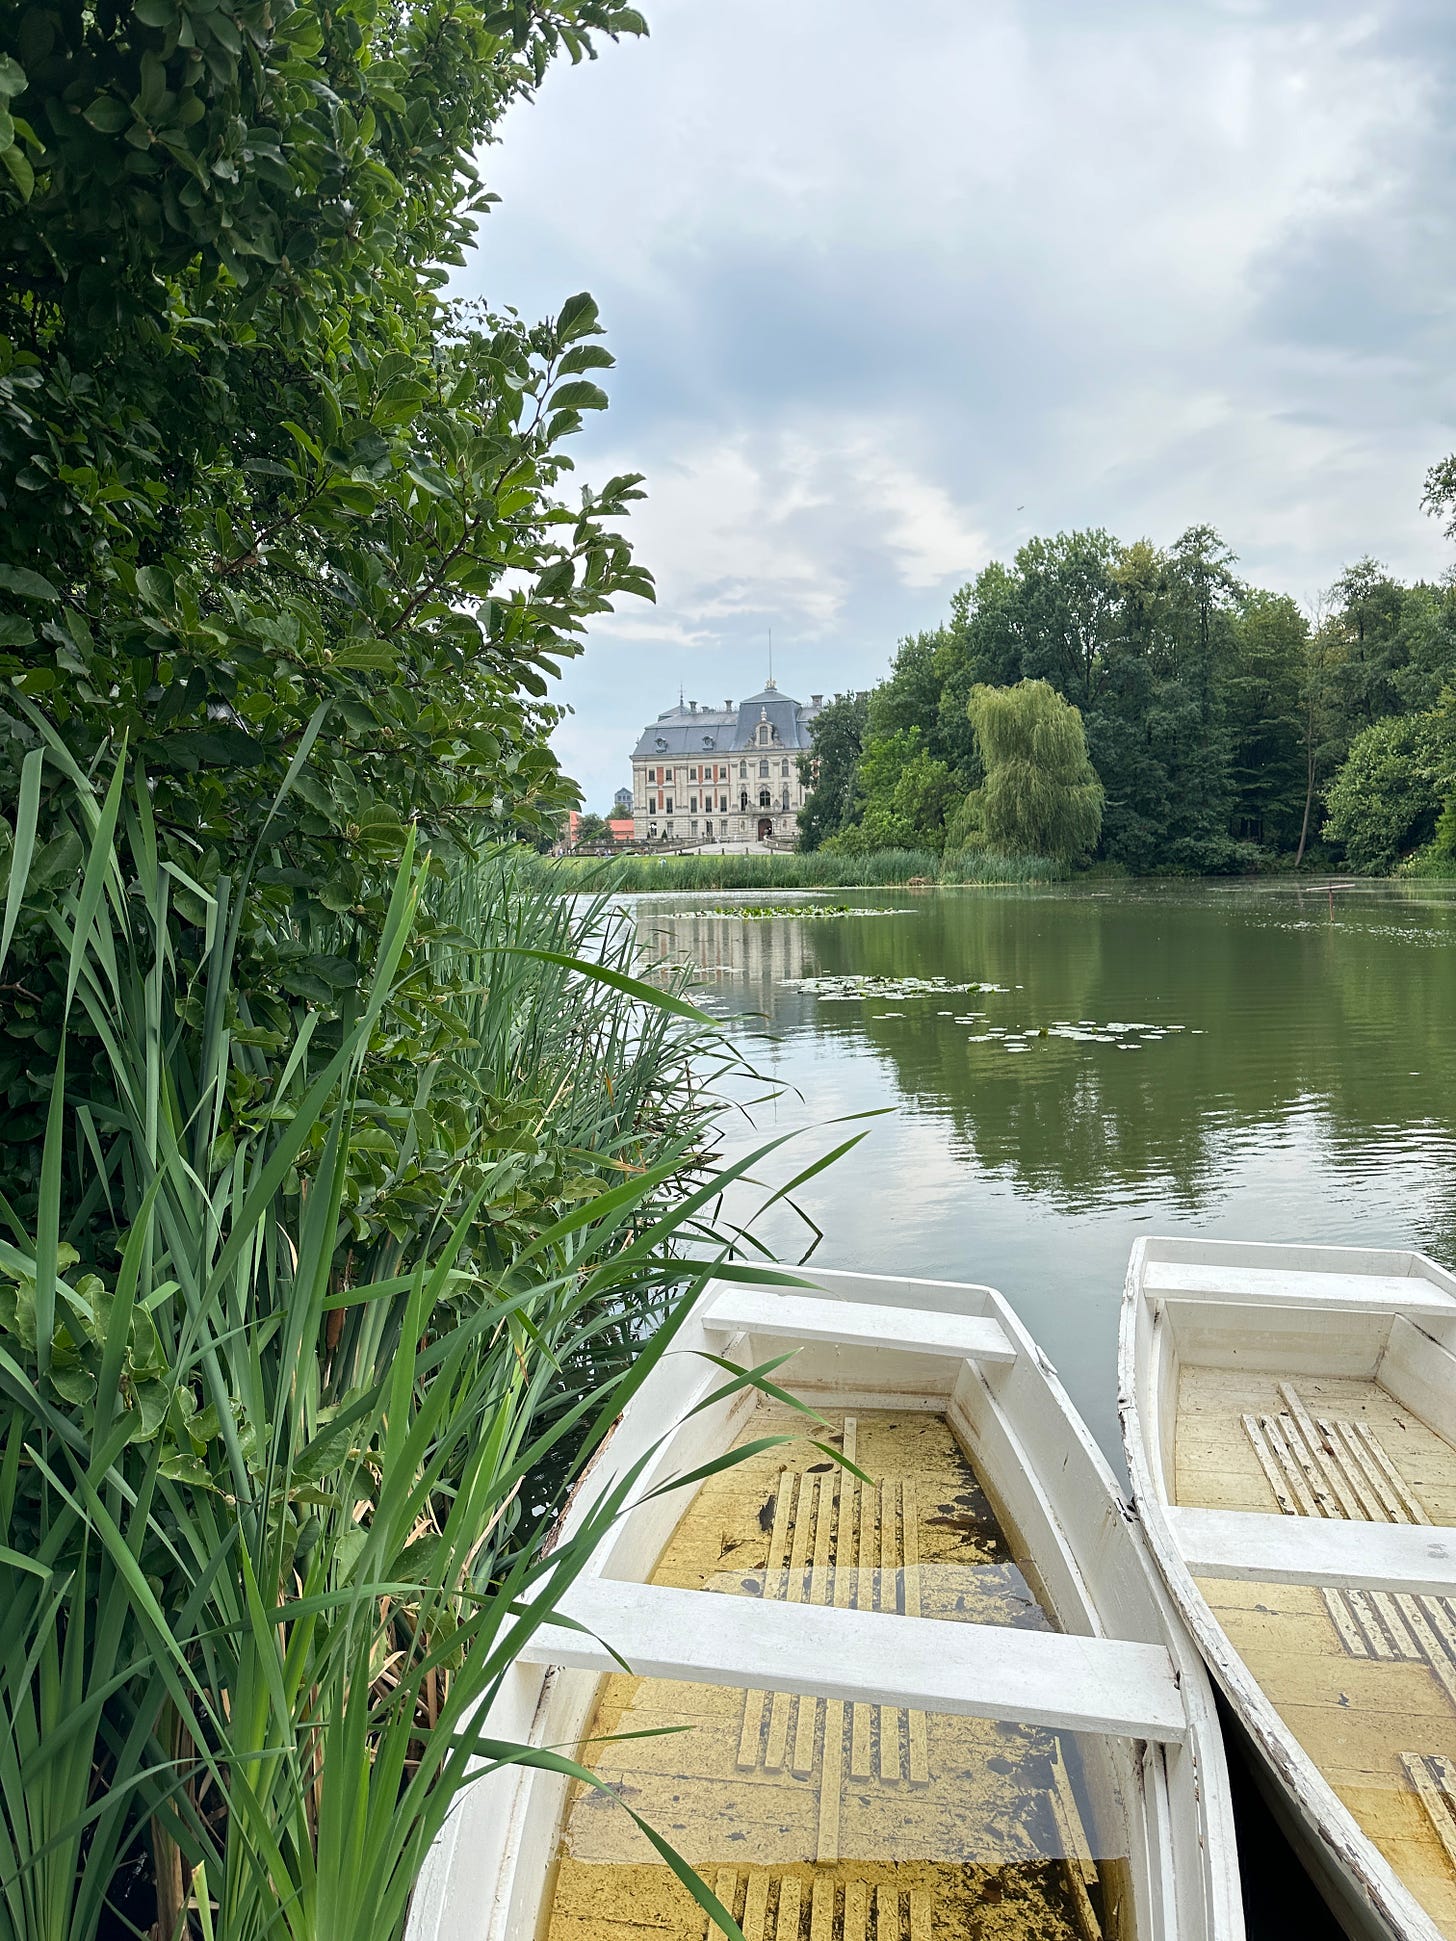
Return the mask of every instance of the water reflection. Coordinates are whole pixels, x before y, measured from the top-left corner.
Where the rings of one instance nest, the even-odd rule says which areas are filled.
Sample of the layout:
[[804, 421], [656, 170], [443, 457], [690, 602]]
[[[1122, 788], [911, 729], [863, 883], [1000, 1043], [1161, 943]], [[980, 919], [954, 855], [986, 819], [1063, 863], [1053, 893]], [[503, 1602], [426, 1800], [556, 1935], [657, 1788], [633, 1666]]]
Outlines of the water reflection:
[[[902, 1109], [810, 1189], [805, 1206], [826, 1233], [820, 1257], [841, 1265], [996, 1281], [1037, 1328], [1109, 1447], [1113, 1444], [1110, 1372], [1117, 1296], [1131, 1238], [1148, 1227], [1251, 1237], [1416, 1245], [1444, 1260], [1456, 1260], [1456, 898], [1445, 891], [1271, 887], [1206, 889], [834, 894], [880, 914], [815, 920], [810, 898], [796, 915], [756, 922], [653, 902], [639, 916], [677, 954], [709, 967], [701, 989], [716, 1009], [740, 1019], [760, 1064], [798, 1090], [778, 1108], [778, 1126], [891, 1103]], [[786, 1220], [779, 1242], [792, 1251], [802, 1238]], [[852, 995], [852, 979], [878, 980], [864, 995]]]

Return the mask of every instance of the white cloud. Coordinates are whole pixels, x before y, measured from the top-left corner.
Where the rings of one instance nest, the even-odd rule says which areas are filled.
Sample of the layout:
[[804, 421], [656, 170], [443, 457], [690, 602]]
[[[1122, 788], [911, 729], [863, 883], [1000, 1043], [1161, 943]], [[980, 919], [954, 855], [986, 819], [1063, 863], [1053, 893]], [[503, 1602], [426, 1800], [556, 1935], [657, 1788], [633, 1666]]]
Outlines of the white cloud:
[[758, 680], [767, 626], [786, 644], [781, 676], [800, 691], [866, 683], [881, 672], [898, 636], [940, 619], [956, 581], [1037, 531], [1082, 524], [1166, 540], [1196, 519], [1219, 525], [1252, 574], [1306, 596], [1367, 549], [1406, 573], [1438, 571], [1447, 550], [1417, 508], [1423, 467], [1456, 443], [1456, 377], [1448, 352], [1456, 292], [1450, 115], [1453, 39], [1441, 7], [1418, 0], [1109, 0], [1095, 8], [1049, 0], [918, 0], [892, 17], [870, 0], [649, 0], [653, 39], [550, 74], [538, 102], [513, 114], [486, 171], [504, 199], [463, 282], [537, 313], [584, 285], [597, 293], [619, 363], [612, 411], [579, 462], [585, 476], [641, 469], [651, 493], [632, 530], [660, 585], [657, 612], [608, 619], [566, 686], [579, 711], [565, 746], [596, 787], [608, 780], [607, 721], [646, 720], [687, 685], [727, 694]]
[[847, 433], [841, 424], [811, 421], [789, 429], [738, 433], [696, 446], [691, 430], [671, 426], [655, 440], [671, 455], [649, 467], [649, 497], [633, 517], [633, 543], [658, 574], [658, 612], [646, 623], [632, 607], [602, 624], [603, 630], [702, 646], [735, 621], [780, 622], [799, 638], [820, 637], [841, 621], [856, 578], [875, 567], [908, 589], [938, 588], [967, 577], [988, 557], [985, 537], [945, 488], [919, 473], [905, 454], [915, 429], [891, 421]]

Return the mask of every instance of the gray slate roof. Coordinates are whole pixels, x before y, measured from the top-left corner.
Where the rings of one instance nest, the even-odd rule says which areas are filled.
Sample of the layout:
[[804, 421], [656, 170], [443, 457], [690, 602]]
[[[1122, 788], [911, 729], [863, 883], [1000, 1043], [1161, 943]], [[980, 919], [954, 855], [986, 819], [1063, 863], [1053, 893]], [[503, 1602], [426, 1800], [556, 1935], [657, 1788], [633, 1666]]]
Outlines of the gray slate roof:
[[704, 754], [725, 755], [754, 750], [756, 730], [764, 717], [777, 732], [772, 748], [789, 753], [806, 751], [811, 745], [813, 721], [818, 710], [768, 686], [730, 710], [695, 709], [683, 703], [665, 712], [644, 730], [633, 752], [633, 760], [688, 758]]

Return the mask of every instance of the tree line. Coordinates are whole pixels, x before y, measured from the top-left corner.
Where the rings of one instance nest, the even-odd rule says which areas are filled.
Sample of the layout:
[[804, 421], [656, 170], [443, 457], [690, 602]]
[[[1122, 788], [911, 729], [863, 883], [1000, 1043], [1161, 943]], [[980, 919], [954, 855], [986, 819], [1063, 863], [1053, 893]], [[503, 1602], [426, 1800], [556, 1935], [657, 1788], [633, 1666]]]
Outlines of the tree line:
[[[1111, 864], [1133, 872], [1221, 873], [1305, 865], [1385, 874], [1396, 868], [1456, 871], [1456, 582], [1401, 582], [1370, 556], [1345, 568], [1311, 615], [1290, 595], [1254, 586], [1239, 575], [1237, 557], [1212, 526], [1193, 526], [1164, 548], [1142, 539], [1127, 545], [1100, 528], [1035, 538], [957, 591], [945, 624], [901, 640], [888, 676], [871, 691], [835, 695], [816, 721], [813, 789], [801, 818], [801, 847], [857, 853], [881, 848], [997, 847], [986, 810], [1005, 785], [987, 730], [1024, 716], [1024, 732], [1062, 734], [1051, 711], [1024, 689], [1011, 712], [988, 705], [984, 693], [1038, 682], [1077, 712], [1102, 806], [1099, 827], [1087, 793], [1069, 810], [1067, 860]], [[1456, 459], [1429, 473], [1423, 505], [1456, 530]], [[1077, 749], [1068, 743], [1057, 759], [1077, 766]]]

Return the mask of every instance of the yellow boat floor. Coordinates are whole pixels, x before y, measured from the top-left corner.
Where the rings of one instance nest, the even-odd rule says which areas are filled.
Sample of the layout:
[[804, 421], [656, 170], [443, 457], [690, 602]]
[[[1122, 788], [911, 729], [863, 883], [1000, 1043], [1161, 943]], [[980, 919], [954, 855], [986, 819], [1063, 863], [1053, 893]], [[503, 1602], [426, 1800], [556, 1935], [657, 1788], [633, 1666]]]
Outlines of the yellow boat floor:
[[[1105, 1746], [1011, 1724], [615, 1675], [604, 1680], [585, 1760], [608, 1791], [577, 1788], [567, 1808], [548, 1941], [702, 1941], [718, 1931], [623, 1811], [626, 1803], [700, 1872], [751, 1941], [1094, 1941], [1114, 1937], [1126, 1883], [1121, 1827]], [[942, 1418], [917, 1412], [832, 1417], [829, 1435], [874, 1481], [860, 1484], [802, 1435], [804, 1417], [764, 1403], [742, 1438], [794, 1437], [705, 1482], [653, 1576], [656, 1584], [1031, 1628], [1052, 1628], [1011, 1553], [972, 1469]], [[1090, 1828], [1089, 1787], [1116, 1831], [1110, 1856]]]
[[[1205, 1579], [1199, 1585], [1236, 1650], [1321, 1773], [1446, 1935], [1456, 1938], [1456, 1600]], [[1456, 1450], [1372, 1380], [1310, 1376], [1283, 1382], [1254, 1373], [1191, 1365], [1180, 1373], [1174, 1482], [1176, 1501], [1189, 1506], [1442, 1524], [1456, 1523]]]

